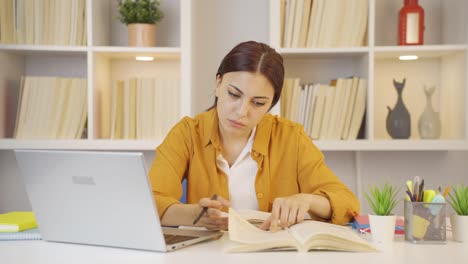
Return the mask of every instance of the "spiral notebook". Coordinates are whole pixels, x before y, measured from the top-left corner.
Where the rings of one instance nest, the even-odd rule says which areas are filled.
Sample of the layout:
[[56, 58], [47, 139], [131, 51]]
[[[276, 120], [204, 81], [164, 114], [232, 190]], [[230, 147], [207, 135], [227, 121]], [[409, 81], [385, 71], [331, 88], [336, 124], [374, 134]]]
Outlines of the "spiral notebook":
[[0, 241], [4, 241], [23, 240], [41, 240], [41, 236], [38, 228], [33, 228], [24, 231], [18, 232], [0, 232]]

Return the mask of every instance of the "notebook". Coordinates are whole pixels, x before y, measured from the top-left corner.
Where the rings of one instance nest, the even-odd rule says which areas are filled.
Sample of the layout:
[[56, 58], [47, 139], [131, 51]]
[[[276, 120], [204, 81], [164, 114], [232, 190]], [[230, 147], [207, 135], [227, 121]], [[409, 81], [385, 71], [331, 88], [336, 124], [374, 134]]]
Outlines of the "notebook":
[[[48, 241], [75, 243], [166, 252], [206, 240], [219, 238], [223, 233], [217, 231], [204, 231], [162, 227], [160, 222], [147, 176], [142, 153], [126, 152], [27, 150], [15, 150], [16, 159], [25, 184], [27, 193], [39, 227], [42, 239]], [[165, 239], [166, 234], [170, 236], [167, 243]]]
[[23, 231], [17, 232], [0, 232], [0, 241], [25, 240], [40, 240], [41, 236], [38, 228], [34, 228]]
[[22, 231], [33, 228], [37, 227], [37, 225], [33, 212], [22, 212], [11, 212], [0, 214], [0, 232], [15, 232]]

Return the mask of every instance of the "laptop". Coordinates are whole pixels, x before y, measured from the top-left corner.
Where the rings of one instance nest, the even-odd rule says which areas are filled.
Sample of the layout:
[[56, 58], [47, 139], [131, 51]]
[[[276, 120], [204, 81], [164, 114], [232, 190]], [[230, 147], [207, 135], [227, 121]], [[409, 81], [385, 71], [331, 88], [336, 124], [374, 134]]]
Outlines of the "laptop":
[[33, 150], [14, 150], [15, 154], [31, 205], [36, 217], [40, 231], [43, 240], [51, 241], [106, 246], [165, 252], [174, 250], [206, 240], [217, 239], [223, 234], [219, 231], [209, 231], [162, 227], [159, 218], [146, 172], [143, 153], [130, 152]]

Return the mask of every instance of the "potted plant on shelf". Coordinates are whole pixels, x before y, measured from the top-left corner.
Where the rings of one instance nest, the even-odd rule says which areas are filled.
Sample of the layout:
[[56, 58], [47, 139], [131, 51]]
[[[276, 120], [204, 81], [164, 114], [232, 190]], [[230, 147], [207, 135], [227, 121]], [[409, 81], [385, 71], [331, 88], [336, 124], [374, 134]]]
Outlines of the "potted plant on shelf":
[[364, 194], [374, 214], [369, 214], [369, 222], [372, 238], [375, 242], [382, 243], [390, 242], [393, 240], [396, 221], [396, 215], [392, 213], [399, 201], [397, 199], [398, 190], [393, 186], [385, 182], [385, 185], [381, 188], [378, 186], [370, 187], [369, 192]]
[[455, 214], [450, 215], [452, 230], [453, 239], [456, 241], [468, 243], [468, 186], [461, 185], [457, 185], [452, 188], [453, 189], [452, 193], [449, 192], [448, 202], [455, 211]]
[[155, 46], [156, 42], [156, 25], [164, 16], [160, 6], [159, 0], [118, 0], [118, 7], [119, 15], [118, 19], [128, 27], [128, 46], [139, 46], [148, 47]]

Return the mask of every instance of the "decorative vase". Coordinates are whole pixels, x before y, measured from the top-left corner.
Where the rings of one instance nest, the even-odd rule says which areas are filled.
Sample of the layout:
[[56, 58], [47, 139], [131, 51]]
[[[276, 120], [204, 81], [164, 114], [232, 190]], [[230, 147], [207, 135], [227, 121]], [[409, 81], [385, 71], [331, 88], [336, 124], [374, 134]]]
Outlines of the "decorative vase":
[[394, 86], [397, 91], [398, 97], [397, 102], [393, 110], [387, 105], [388, 113], [386, 123], [386, 128], [389, 135], [394, 139], [408, 139], [411, 134], [411, 120], [410, 115], [402, 99], [402, 92], [405, 85], [406, 78], [402, 80], [404, 81], [400, 83], [394, 80], [393, 79]]
[[432, 104], [432, 96], [435, 90], [435, 86], [429, 87], [424, 86], [424, 92], [426, 96], [426, 106], [424, 111], [421, 115], [418, 121], [418, 129], [421, 139], [435, 139], [440, 137], [441, 129], [441, 124], [440, 117], [439, 113], [434, 111]]
[[399, 14], [398, 39], [398, 45], [423, 45], [424, 39], [424, 9], [418, 4], [418, 0], [404, 0], [404, 6], [400, 9]]
[[461, 242], [468, 243], [468, 215], [462, 215], [452, 214], [450, 217], [453, 239], [456, 241]]
[[396, 222], [396, 215], [389, 215], [385, 216], [369, 214], [369, 225], [371, 230], [372, 240], [378, 243], [389, 243], [393, 241], [394, 237], [395, 228]]
[[134, 24], [128, 24], [128, 45], [130, 46], [147, 47], [151, 47], [155, 46], [156, 42], [156, 25], [154, 24], [146, 24], [136, 23]]

